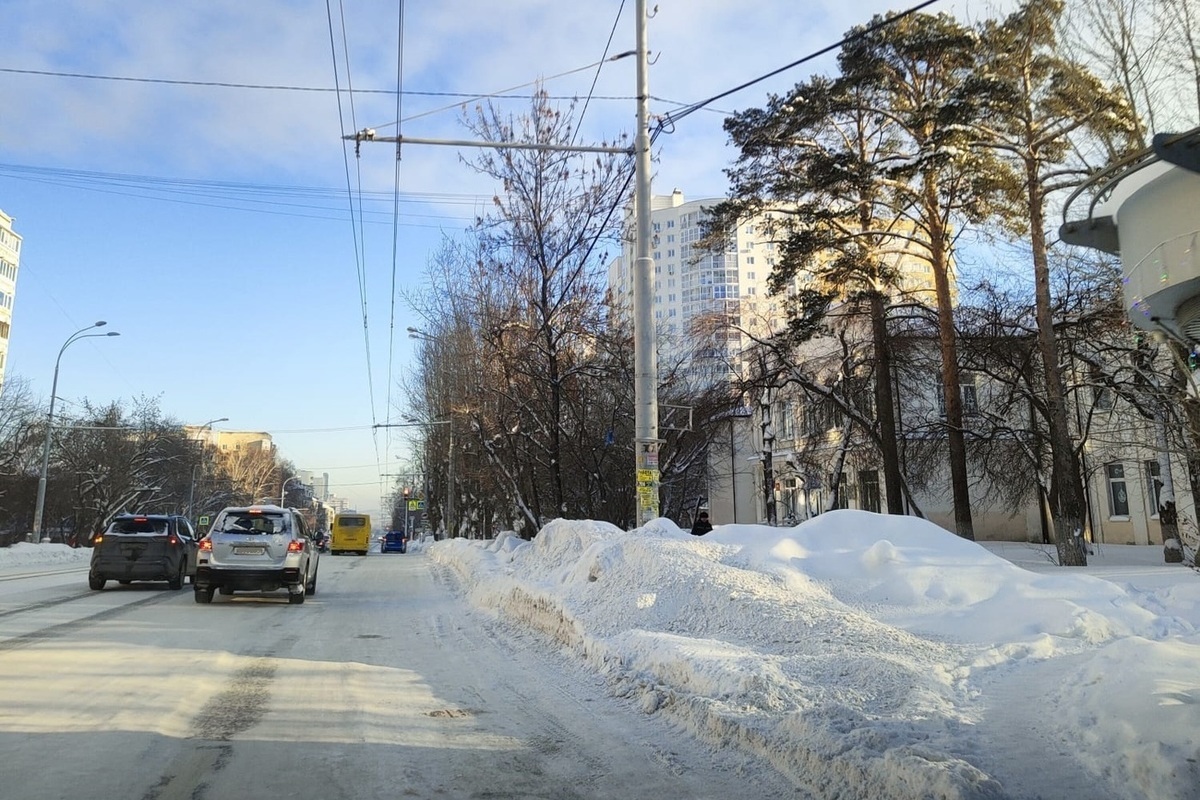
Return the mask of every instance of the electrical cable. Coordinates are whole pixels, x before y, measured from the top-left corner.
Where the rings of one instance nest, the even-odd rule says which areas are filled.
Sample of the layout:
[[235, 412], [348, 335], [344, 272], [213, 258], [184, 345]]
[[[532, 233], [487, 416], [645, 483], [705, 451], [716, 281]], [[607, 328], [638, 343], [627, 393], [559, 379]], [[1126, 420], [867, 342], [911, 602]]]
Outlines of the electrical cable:
[[[56, 71], [0, 67], [0, 73], [114, 82], [127, 82], [166, 85], [310, 93], [337, 93], [338, 87], [314, 87], [274, 84], [255, 84], [208, 81], [164, 79], [118, 76]], [[405, 90], [404, 94], [411, 97], [454, 97], [472, 99], [488, 98], [529, 100], [534, 98], [530, 95], [483, 94], [471, 92]], [[394, 94], [396, 90], [386, 89], [355, 89], [354, 94]], [[599, 95], [593, 99], [611, 101], [626, 101], [637, 99], [631, 96]], [[558, 100], [576, 99], [569, 94], [547, 98]], [[589, 65], [562, 75], [588, 69], [595, 65]]]
[[[348, 152], [349, 143], [343, 139], [343, 155], [347, 186], [348, 201], [351, 212], [351, 224], [355, 247], [356, 270], [359, 290], [371, 416], [373, 424], [377, 422], [374, 401], [373, 376], [370, 351], [365, 263], [365, 233], [362, 228], [361, 168], [356, 164], [357, 185], [359, 190], [358, 219], [355, 221], [355, 182], [351, 174]], [[344, 10], [344, 4], [339, 0], [339, 4], [342, 38], [342, 51], [346, 61], [346, 91], [352, 130], [358, 130], [354, 105], [352, 78], [350, 72]], [[326, 0], [327, 18], [334, 69], [335, 84], [340, 88], [341, 84], [337, 71], [337, 49], [333, 15], [330, 0]], [[345, 113], [342, 103], [342, 92], [338, 92], [339, 127], [345, 131]]]
[[[377, 130], [399, 125], [400, 122], [406, 122], [450, 110], [458, 109], [466, 103], [502, 97], [508, 92], [529, 86], [542, 84], [548, 81], [585, 71], [603, 65], [603, 61], [566, 71], [547, 77], [540, 78], [493, 92], [474, 95], [465, 100], [416, 114], [396, 122], [381, 123], [370, 127]], [[633, 51], [627, 51], [611, 57], [606, 60], [615, 61], [633, 55]], [[573, 97], [560, 99], [577, 99]]]
[[583, 119], [586, 114], [595, 89], [598, 82], [603, 65], [607, 60], [610, 49], [625, 6], [625, 0], [622, 0], [617, 13], [600, 61], [596, 66], [596, 70], [586, 99], [578, 116], [570, 143], [574, 144], [582, 126]]
[[[385, 408], [387, 421], [391, 419], [395, 338], [395, 327], [399, 233], [399, 202], [401, 178], [401, 141], [396, 141], [396, 154], [394, 172], [393, 203], [393, 226], [391, 264], [391, 285], [389, 319], [388, 359]], [[402, 120], [404, 31], [404, 0], [400, 0], [398, 11], [396, 86], [396, 120]], [[391, 436], [391, 429], [388, 427], [384, 449], [384, 460], [390, 454]], [[381, 473], [383, 465], [378, 465]]]
[[839, 41], [786, 65], [685, 108], [679, 112], [669, 114], [665, 117], [671, 124], [712, 103], [736, 93], [850, 43], [856, 41], [877, 30], [884, 28], [941, 0], [926, 0], [906, 10], [885, 18], [843, 38]]

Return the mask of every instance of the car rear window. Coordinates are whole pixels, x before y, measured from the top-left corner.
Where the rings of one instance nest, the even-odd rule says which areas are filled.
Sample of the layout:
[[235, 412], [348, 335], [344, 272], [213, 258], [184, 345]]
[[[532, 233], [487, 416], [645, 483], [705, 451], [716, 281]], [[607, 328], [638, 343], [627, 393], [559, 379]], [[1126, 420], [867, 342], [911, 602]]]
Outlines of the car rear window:
[[168, 521], [161, 519], [128, 519], [126, 520], [114, 520], [109, 527], [108, 533], [117, 534], [168, 534]]
[[239, 512], [231, 512], [216, 521], [210, 532], [216, 532], [250, 534], [269, 534], [282, 533], [286, 531], [286, 524], [283, 514]]
[[366, 525], [366, 518], [359, 516], [357, 517], [339, 517], [336, 522], [337, 525], [344, 527], [362, 527]]

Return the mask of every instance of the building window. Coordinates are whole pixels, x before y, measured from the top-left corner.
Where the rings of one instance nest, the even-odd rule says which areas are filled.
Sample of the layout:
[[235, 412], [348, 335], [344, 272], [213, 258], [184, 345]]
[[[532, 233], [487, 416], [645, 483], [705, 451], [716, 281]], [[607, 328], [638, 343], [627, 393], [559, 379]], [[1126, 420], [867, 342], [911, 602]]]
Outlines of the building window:
[[[979, 414], [978, 394], [974, 374], [960, 374], [960, 399], [961, 411], [964, 416], [974, 416]], [[942, 417], [946, 416], [945, 387], [940, 378], [936, 383], [936, 398], [938, 415]]]
[[833, 504], [835, 509], [849, 509], [848, 483], [846, 474], [844, 472], [837, 475], [830, 475], [830, 483], [831, 487], [836, 486], [836, 502]]
[[796, 407], [794, 401], [786, 401], [778, 406], [777, 414], [778, 412], [781, 418], [779, 427], [781, 432], [782, 438], [786, 440], [795, 440], [795, 432]]
[[970, 416], [978, 415], [979, 409], [975, 375], [963, 375], [961, 388], [962, 396], [962, 406], [963, 414]]
[[1123, 464], [1113, 463], [1105, 466], [1107, 478], [1110, 513], [1110, 517], [1129, 518], [1129, 509], [1128, 496]]
[[1111, 389], [1103, 386], [1093, 386], [1092, 390], [1094, 406], [1098, 410], [1111, 410], [1114, 405], [1114, 397]]
[[1147, 494], [1151, 517], [1158, 519], [1163, 484], [1161, 480], [1160, 465], [1157, 460], [1146, 460], [1144, 464]]
[[860, 509], [876, 513], [881, 513], [881, 502], [878, 472], [874, 470], [860, 470], [858, 474], [860, 486]]

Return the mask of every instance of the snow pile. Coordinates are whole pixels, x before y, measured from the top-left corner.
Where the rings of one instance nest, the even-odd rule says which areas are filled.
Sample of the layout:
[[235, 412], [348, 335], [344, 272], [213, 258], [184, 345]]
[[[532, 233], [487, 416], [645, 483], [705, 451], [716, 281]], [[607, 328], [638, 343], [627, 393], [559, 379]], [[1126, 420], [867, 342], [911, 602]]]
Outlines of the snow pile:
[[61, 544], [37, 544], [21, 542], [0, 550], [0, 567], [40, 566], [77, 563], [86, 564], [90, 562], [92, 550], [88, 548], [74, 548]]
[[[1038, 783], [1046, 797], [1092, 797], [1098, 787], [1119, 798], [1196, 798], [1200, 771], [1200, 677], [1200, 575], [1176, 564], [1157, 568], [1169, 580], [1148, 589], [1072, 569], [1030, 571], [922, 520], [839, 510], [790, 529], [728, 524], [699, 539], [663, 518], [630, 533], [596, 521], [552, 521], [530, 543], [508, 534], [489, 542], [455, 539], [429, 545], [431, 557], [455, 570], [474, 604], [540, 631], [571, 649], [606, 676], [615, 694], [634, 700], [646, 713], [665, 713], [714, 746], [738, 746], [761, 755], [815, 796], [847, 798], [993, 798], [1022, 796], [1027, 775], [1060, 774], [1063, 757], [1091, 783], [1063, 795]], [[999, 752], [1016, 752], [1034, 729], [1073, 745], [1044, 763], [995, 764]]]

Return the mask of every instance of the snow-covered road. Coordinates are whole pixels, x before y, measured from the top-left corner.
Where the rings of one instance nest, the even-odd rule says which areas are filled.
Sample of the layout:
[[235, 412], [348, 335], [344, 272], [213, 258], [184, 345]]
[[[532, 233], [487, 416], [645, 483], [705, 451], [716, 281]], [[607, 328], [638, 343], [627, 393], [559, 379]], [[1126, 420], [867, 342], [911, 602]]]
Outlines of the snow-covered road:
[[364, 798], [672, 798], [795, 797], [795, 790], [769, 767], [737, 752], [711, 752], [657, 718], [609, 695], [598, 676], [539, 640], [500, 626], [464, 603], [443, 571], [423, 554], [372, 555], [365, 558], [322, 558], [317, 595], [301, 606], [288, 606], [284, 595], [217, 597], [211, 606], [195, 605], [190, 593], [145, 584], [88, 592], [83, 562], [8, 568], [0, 576], [0, 794], [8, 800], [78, 797], [211, 800], [246, 796], [360, 800]]

